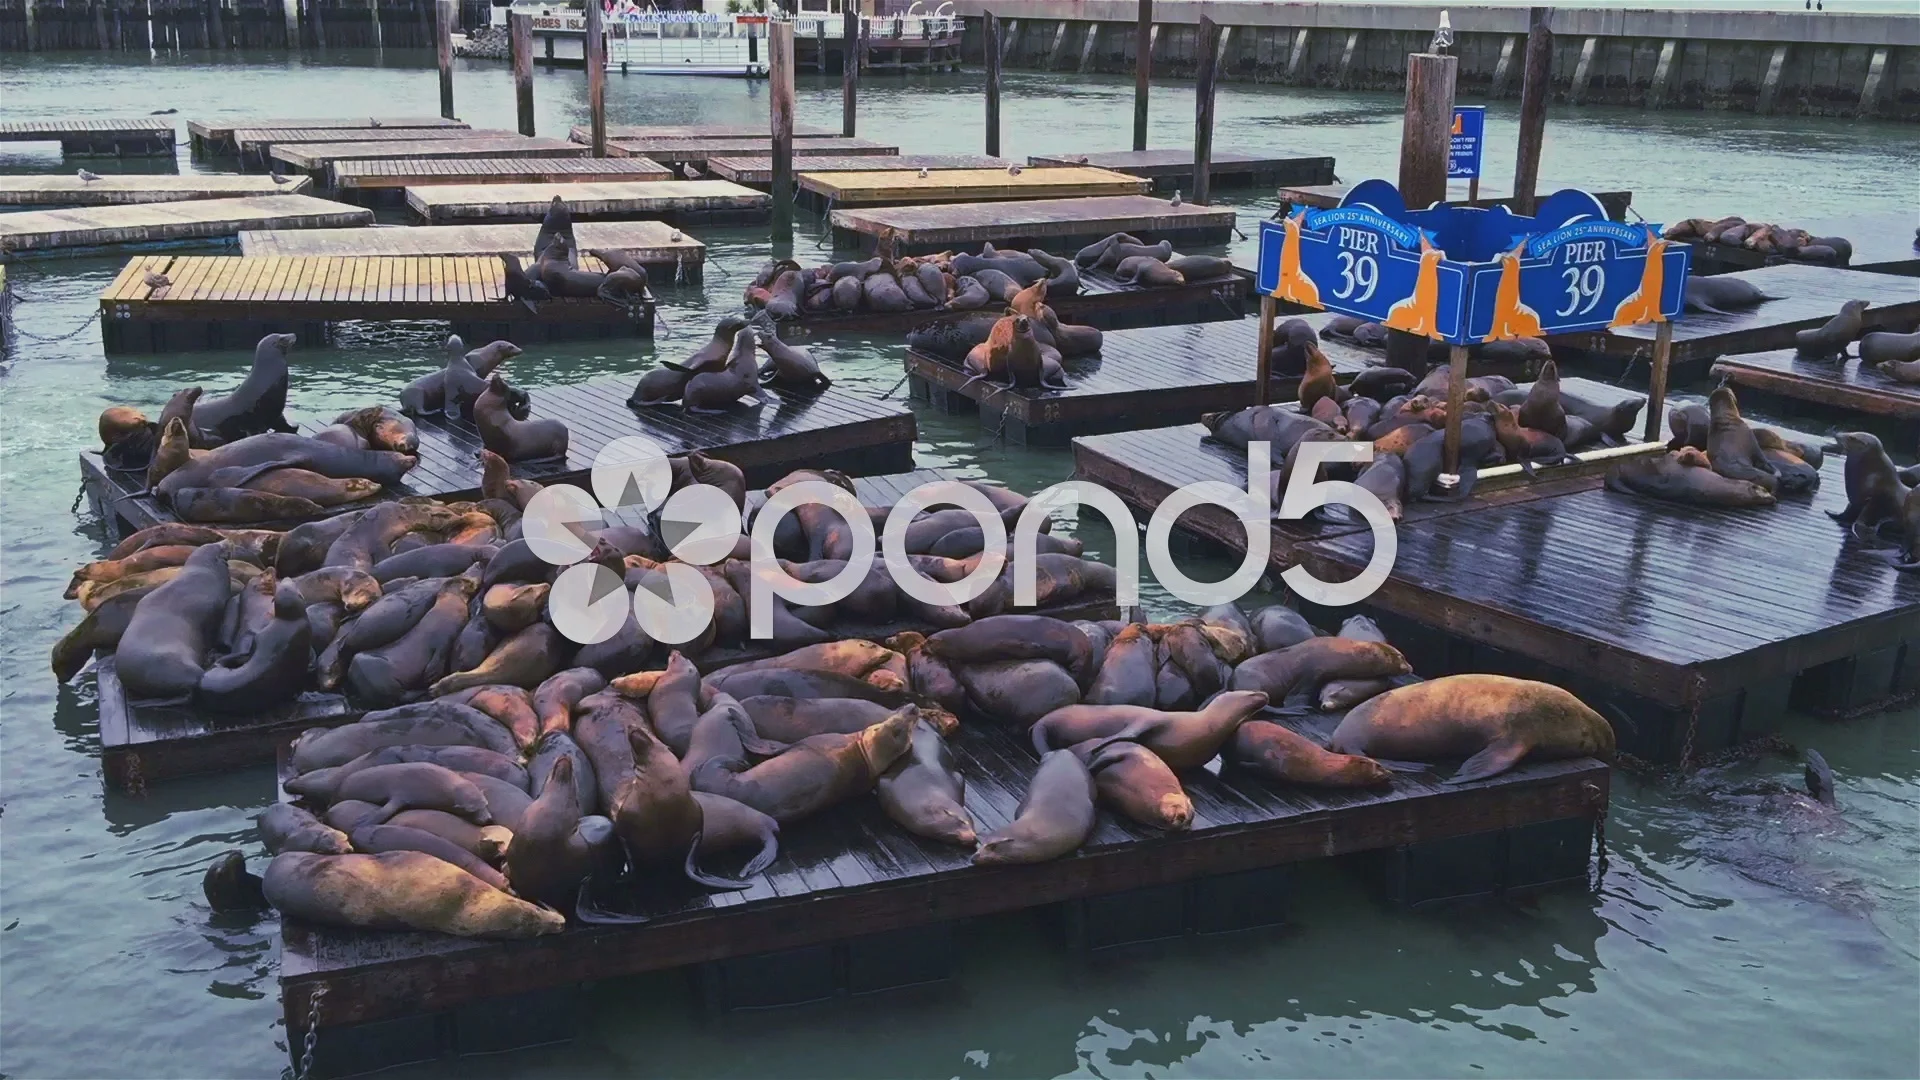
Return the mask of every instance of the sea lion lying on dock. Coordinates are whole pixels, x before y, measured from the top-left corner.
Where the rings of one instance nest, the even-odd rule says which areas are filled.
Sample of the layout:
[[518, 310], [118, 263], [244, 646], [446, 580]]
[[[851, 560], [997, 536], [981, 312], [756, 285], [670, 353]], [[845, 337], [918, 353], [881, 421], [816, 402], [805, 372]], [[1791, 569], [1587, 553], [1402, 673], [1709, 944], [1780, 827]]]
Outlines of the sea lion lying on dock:
[[1776, 497], [1768, 489], [1750, 481], [1732, 479], [1714, 471], [1706, 454], [1690, 446], [1661, 455], [1644, 455], [1618, 463], [1609, 470], [1605, 483], [1608, 490], [1695, 505], [1731, 507], [1773, 506]]
[[1471, 674], [1449, 676], [1401, 687], [1354, 707], [1339, 724], [1328, 744], [1329, 751], [1411, 761], [1467, 760], [1445, 783], [1457, 784], [1492, 778], [1529, 759], [1544, 760], [1589, 756], [1611, 761], [1615, 747], [1614, 731], [1606, 720], [1572, 694], [1549, 684], [1494, 675]]
[[266, 898], [281, 914], [317, 924], [381, 930], [429, 930], [463, 937], [517, 939], [561, 932], [566, 924], [563, 915], [512, 896], [442, 859], [416, 851], [393, 851], [377, 854], [322, 855], [290, 851], [276, 856], [263, 877]]

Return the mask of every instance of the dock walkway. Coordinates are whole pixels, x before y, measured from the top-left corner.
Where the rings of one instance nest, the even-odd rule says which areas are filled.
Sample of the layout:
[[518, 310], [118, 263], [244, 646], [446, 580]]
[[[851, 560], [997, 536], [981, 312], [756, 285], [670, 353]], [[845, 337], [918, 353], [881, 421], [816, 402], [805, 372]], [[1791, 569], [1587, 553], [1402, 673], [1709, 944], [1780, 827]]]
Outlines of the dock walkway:
[[83, 249], [176, 245], [231, 238], [246, 229], [338, 228], [371, 225], [372, 211], [302, 194], [276, 194], [235, 198], [211, 198], [172, 202], [151, 202], [0, 214], [0, 256], [75, 253]]
[[346, 129], [374, 128], [430, 130], [440, 128], [464, 129], [470, 127], [464, 121], [440, 117], [358, 117], [354, 118], [258, 118], [239, 120], [189, 120], [186, 125], [193, 157], [231, 156], [239, 152], [232, 137], [234, 132], [243, 128], [302, 129], [323, 128]]
[[[806, 156], [796, 164], [796, 173], [907, 171], [950, 169], [1004, 169], [1013, 163], [1010, 159], [977, 155], [850, 155]], [[770, 156], [758, 155], [710, 158], [705, 162], [707, 172], [718, 178], [758, 188], [770, 187], [772, 179], [772, 162]]]
[[294, 171], [313, 173], [325, 173], [334, 162], [353, 160], [402, 159], [434, 159], [476, 157], [586, 157], [588, 148], [561, 140], [512, 135], [502, 137], [351, 142], [304, 143], [273, 146], [269, 152], [270, 159]]
[[277, 184], [272, 177], [259, 175], [161, 174], [108, 174], [88, 182], [75, 174], [51, 175], [0, 175], [0, 206], [75, 207], [143, 204], [208, 199], [309, 193], [311, 185], [306, 177], [287, 177], [284, 184]]
[[1076, 249], [1122, 231], [1149, 243], [1171, 239], [1176, 249], [1229, 243], [1237, 216], [1232, 209], [1185, 204], [1175, 207], [1167, 200], [1144, 195], [1091, 197], [834, 210], [831, 216], [835, 247], [873, 251], [882, 231], [892, 231], [898, 255], [928, 253], [951, 249], [977, 250], [984, 243], [1021, 248]]
[[[1215, 148], [1211, 151], [1209, 173], [1211, 185], [1218, 187], [1317, 185], [1334, 183], [1335, 158], [1328, 156], [1286, 157], [1243, 150]], [[1121, 151], [1029, 156], [1028, 163], [1036, 166], [1089, 165], [1148, 179], [1157, 190], [1193, 189], [1195, 156], [1191, 149], [1155, 149], [1138, 151]]]
[[808, 169], [803, 159], [797, 166], [798, 200], [803, 207], [820, 214], [833, 207], [897, 206], [933, 203], [973, 203], [1014, 200], [1143, 195], [1151, 188], [1150, 181], [1105, 169], [1085, 166], [1038, 167], [1025, 169], [1015, 176], [1003, 168], [925, 170], [924, 176], [904, 171], [847, 171], [816, 173]]
[[92, 118], [0, 120], [0, 142], [59, 142], [63, 154], [79, 156], [171, 155], [176, 142], [176, 132], [172, 121], [162, 117]]
[[[243, 256], [424, 256], [517, 254], [529, 258], [540, 226], [529, 224], [415, 226], [377, 226], [372, 228], [244, 231], [238, 236]], [[574, 233], [583, 250], [623, 250], [648, 268], [650, 275], [664, 271], [669, 282], [682, 269], [692, 281], [698, 279], [706, 258], [706, 244], [660, 221], [579, 222]]]
[[341, 160], [330, 168], [331, 181], [338, 196], [366, 199], [385, 195], [404, 202], [404, 188], [434, 185], [489, 183], [508, 184], [666, 180], [675, 178], [670, 170], [645, 158], [593, 158], [464, 157], [450, 158]]
[[414, 217], [431, 225], [469, 223], [540, 222], [556, 196], [564, 199], [574, 222], [649, 218], [684, 227], [715, 224], [751, 224], [769, 221], [773, 204], [770, 195], [723, 180], [654, 180], [598, 183], [450, 184], [407, 189], [407, 204]]
[[[764, 134], [753, 137], [721, 138], [660, 138], [608, 139], [609, 156], [640, 156], [671, 166], [690, 165], [701, 168], [710, 158], [771, 155], [771, 136]], [[899, 147], [863, 139], [835, 137], [795, 139], [792, 150], [797, 161], [812, 156], [890, 156], [899, 154]]]

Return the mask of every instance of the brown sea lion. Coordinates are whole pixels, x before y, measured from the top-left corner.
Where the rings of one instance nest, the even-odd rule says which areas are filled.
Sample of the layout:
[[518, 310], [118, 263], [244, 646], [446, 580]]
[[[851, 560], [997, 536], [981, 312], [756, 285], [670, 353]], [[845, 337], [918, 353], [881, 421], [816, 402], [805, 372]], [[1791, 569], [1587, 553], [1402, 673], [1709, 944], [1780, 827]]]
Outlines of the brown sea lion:
[[261, 473], [280, 468], [303, 468], [334, 478], [362, 477], [387, 485], [399, 484], [418, 458], [388, 451], [350, 449], [296, 434], [272, 432], [244, 438], [194, 456], [190, 461], [169, 473], [153, 490], [162, 501], [175, 498], [181, 489], [205, 487], [214, 473], [229, 468], [252, 468]]
[[454, 641], [468, 621], [467, 607], [478, 584], [475, 568], [458, 577], [437, 580], [433, 602], [414, 625], [388, 644], [354, 654], [346, 668], [347, 682], [363, 701], [380, 704], [397, 704], [424, 691], [431, 683], [444, 675]]
[[1310, 342], [1305, 345], [1306, 361], [1305, 371], [1300, 384], [1298, 396], [1301, 411], [1310, 414], [1317, 403], [1322, 400], [1330, 400], [1337, 406], [1339, 401], [1339, 388], [1330, 362], [1318, 345]]
[[877, 784], [878, 801], [889, 817], [907, 831], [936, 841], [971, 847], [977, 839], [973, 823], [964, 806], [964, 780], [947, 745], [932, 725], [923, 720], [916, 723], [910, 733], [911, 749], [894, 762], [880, 777]]
[[1870, 304], [1864, 300], [1849, 300], [1842, 305], [1840, 313], [1818, 328], [1799, 331], [1795, 334], [1796, 353], [1801, 358], [1819, 360], [1844, 359], [1848, 356], [1847, 346], [1862, 335], [1863, 327], [1863, 314]]
[[1770, 506], [1775, 502], [1774, 493], [1750, 481], [1730, 479], [1715, 472], [1704, 452], [1690, 446], [1666, 454], [1641, 456], [1616, 464], [1607, 474], [1606, 485], [1609, 490], [1696, 505], [1736, 507]]
[[724, 367], [718, 371], [708, 371], [697, 374], [687, 383], [682, 395], [683, 407], [690, 412], [718, 413], [736, 405], [741, 399], [752, 395], [758, 384], [758, 365], [757, 360], [758, 332], [750, 326], [742, 328], [736, 333]]
[[146, 473], [146, 485], [150, 489], [192, 459], [187, 421], [175, 416], [164, 424], [148, 462]]
[[544, 615], [546, 603], [551, 587], [546, 583], [515, 585], [502, 583], [492, 586], [483, 595], [481, 603], [482, 614], [493, 627], [504, 632], [513, 632], [532, 624]]
[[1085, 634], [1069, 623], [1042, 615], [998, 615], [978, 619], [966, 626], [941, 631], [926, 639], [929, 653], [953, 666], [998, 661], [1041, 659], [1053, 661], [1068, 671], [1082, 686], [1090, 683], [1096, 671], [1097, 659]]
[[505, 827], [510, 831], [517, 831], [521, 826], [522, 817], [533, 801], [525, 787], [484, 774], [461, 774], [462, 778], [479, 788], [483, 794], [492, 823]]
[[1560, 398], [1560, 381], [1556, 363], [1551, 358], [1542, 364], [1536, 377], [1518, 411], [1518, 420], [1522, 426], [1549, 434], [1564, 441], [1568, 438], [1567, 415]]
[[1151, 245], [1121, 241], [1108, 247], [1099, 257], [1094, 265], [1096, 269], [1112, 269], [1133, 258], [1145, 258], [1164, 263], [1172, 257], [1172, 246], [1170, 241], [1164, 241]]
[[523, 753], [536, 742], [540, 734], [539, 723], [528, 691], [521, 686], [502, 683], [489, 683], [454, 690], [434, 697], [455, 704], [470, 706], [496, 721], [509, 732], [516, 747]]
[[1062, 749], [1044, 754], [1012, 821], [982, 838], [972, 860], [977, 865], [1006, 865], [1044, 862], [1070, 854], [1086, 840], [1095, 825], [1095, 782], [1086, 765], [1071, 751]]
[[507, 849], [506, 868], [516, 894], [566, 911], [572, 908], [580, 886], [594, 867], [595, 849], [579, 828], [583, 815], [574, 778], [573, 760], [564, 756], [555, 761], [546, 786], [521, 817], [521, 823]]
[[506, 684], [531, 689], [559, 669], [566, 652], [565, 641], [555, 628], [544, 622], [536, 622], [514, 633], [488, 653], [483, 663], [472, 669], [451, 673], [433, 683], [429, 690], [430, 696], [439, 696], [479, 685]]
[[432, 809], [454, 814], [479, 825], [492, 824], [485, 793], [468, 778], [443, 766], [429, 762], [404, 762], [361, 769], [345, 776], [335, 787], [335, 798], [356, 800], [374, 804], [379, 808], [359, 825], [381, 824], [403, 809]]
[[541, 738], [553, 733], [565, 733], [571, 731], [573, 710], [581, 700], [606, 688], [608, 680], [594, 668], [576, 667], [555, 673], [540, 683], [530, 696], [539, 724], [539, 731]]
[[[625, 773], [615, 777], [607, 803], [608, 815], [631, 860], [638, 866], [680, 865], [689, 879], [714, 888], [743, 888], [745, 883], [704, 873], [697, 866], [704, 817], [677, 759], [643, 721], [622, 723], [633, 763]], [[608, 782], [602, 778], [602, 787], [605, 794]]]
[[566, 456], [569, 443], [569, 433], [565, 422], [554, 418], [536, 420], [524, 419], [525, 393], [510, 386], [499, 374], [490, 377], [485, 389], [473, 403], [473, 422], [479, 430], [484, 447], [509, 462], [560, 459]]
[[276, 854], [286, 850], [308, 851], [317, 854], [346, 854], [352, 850], [348, 837], [344, 832], [327, 825], [309, 812], [290, 803], [274, 802], [255, 819], [263, 842], [268, 854]]
[[121, 637], [115, 658], [119, 677], [130, 699], [137, 701], [184, 701], [191, 697], [205, 672], [205, 659], [212, 645], [232, 591], [225, 542], [197, 547], [172, 578], [141, 598]]
[[1315, 694], [1322, 684], [1338, 679], [1381, 678], [1409, 673], [1412, 669], [1400, 652], [1384, 642], [1360, 641], [1339, 637], [1315, 637], [1278, 651], [1264, 652], [1237, 665], [1229, 685], [1235, 690], [1261, 690], [1276, 704], [1284, 702], [1295, 691]]
[[1113, 275], [1116, 280], [1157, 287], [1171, 287], [1185, 284], [1186, 278], [1181, 272], [1171, 267], [1168, 262], [1150, 255], [1135, 255], [1124, 258], [1113, 267]]
[[1709, 398], [1710, 423], [1706, 449], [1714, 472], [1731, 479], [1751, 482], [1771, 493], [1777, 489], [1778, 481], [1776, 470], [1764, 455], [1753, 433], [1741, 416], [1737, 400], [1731, 388], [1723, 385], [1712, 392]]
[[214, 471], [208, 479], [208, 488], [241, 488], [289, 498], [307, 500], [321, 507], [331, 507], [373, 497], [381, 491], [378, 481], [357, 477], [334, 478], [303, 468], [278, 468], [263, 472], [254, 468], [242, 466]]
[[332, 423], [346, 428], [363, 440], [366, 446], [376, 449], [411, 454], [417, 451], [419, 442], [417, 430], [411, 420], [392, 409], [384, 406], [374, 406], [339, 414]]
[[1097, 800], [1125, 818], [1145, 826], [1172, 831], [1189, 829], [1195, 808], [1171, 767], [1153, 751], [1131, 740], [1094, 739], [1076, 744], [1068, 749], [1085, 763], [1095, 782]]
[[1330, 752], [1306, 737], [1282, 725], [1264, 720], [1251, 719], [1239, 726], [1224, 755], [1227, 761], [1276, 780], [1308, 786], [1333, 787], [1376, 787], [1390, 784], [1392, 774], [1386, 767], [1368, 757]]
[[1908, 489], [1878, 438], [1866, 432], [1840, 432], [1835, 435], [1838, 450], [1846, 455], [1844, 474], [1847, 504], [1840, 513], [1828, 512], [1828, 516], [1851, 529], [1856, 538], [1869, 539], [1883, 523], [1901, 520]]
[[233, 487], [189, 487], [173, 491], [171, 499], [172, 508], [183, 520], [205, 523], [251, 524], [274, 521], [293, 521], [319, 516], [326, 508], [310, 499]]
[[75, 571], [64, 594], [66, 599], [77, 599], [81, 585], [88, 582], [107, 583], [128, 576], [166, 567], [179, 566], [200, 546], [194, 545], [166, 545], [146, 548], [120, 559], [100, 560], [82, 566]]
[[[177, 546], [199, 546], [227, 539], [242, 530], [225, 530], [212, 527], [179, 522], [165, 522], [141, 529], [126, 536], [107, 553], [106, 559], [120, 559], [150, 547]], [[272, 538], [276, 552], [279, 533], [260, 531], [260, 535]]]
[[1150, 707], [1155, 702], [1157, 665], [1155, 644], [1140, 624], [1130, 624], [1116, 634], [1106, 650], [1098, 672], [1083, 699], [1088, 704]]
[[1267, 706], [1269, 696], [1257, 691], [1234, 690], [1216, 696], [1198, 711], [1178, 712], [1122, 705], [1072, 705], [1049, 712], [1034, 725], [1030, 734], [1036, 752], [1043, 753], [1095, 739], [1121, 738], [1147, 746], [1176, 770], [1196, 769], [1212, 759], [1241, 723]]
[[1176, 255], [1165, 261], [1168, 267], [1181, 275], [1185, 281], [1201, 281], [1224, 277], [1233, 272], [1233, 264], [1231, 259], [1216, 256]]
[[1351, 709], [1329, 740], [1330, 751], [1420, 761], [1467, 759], [1446, 782], [1454, 784], [1486, 779], [1509, 770], [1528, 758], [1543, 760], [1587, 756], [1611, 760], [1615, 747], [1614, 732], [1606, 720], [1568, 691], [1549, 684], [1495, 675], [1473, 674], [1449, 676], [1392, 690]]
[[1107, 251], [1115, 245], [1121, 243], [1137, 245], [1141, 243], [1137, 238], [1125, 233], [1116, 233], [1082, 249], [1075, 256], [1074, 261], [1077, 266], [1085, 268], [1095, 266]]
[[289, 376], [286, 353], [298, 342], [296, 334], [267, 334], [257, 344], [253, 362], [247, 377], [229, 394], [209, 399], [203, 397], [193, 405], [191, 425], [228, 443], [253, 435], [274, 431], [289, 433], [297, 431], [284, 415]]
[[366, 753], [386, 747], [415, 745], [432, 746], [462, 745], [480, 747], [515, 756], [519, 751], [507, 729], [473, 707], [441, 701], [427, 701], [366, 713], [360, 721], [329, 729], [317, 728], [304, 733], [293, 743], [292, 765], [298, 774], [345, 764]]
[[497, 870], [464, 848], [431, 832], [399, 825], [384, 824], [357, 827], [351, 835], [352, 847], [359, 852], [369, 854], [398, 851], [420, 852], [456, 866], [496, 889], [510, 891], [507, 879]]
[[1861, 337], [1858, 350], [1863, 365], [1875, 366], [1892, 378], [1904, 383], [1920, 383], [1920, 333], [1872, 332]]
[[201, 387], [193, 386], [175, 392], [161, 411], [155, 422], [155, 431], [163, 432], [171, 419], [179, 418], [185, 425], [192, 449], [209, 449], [220, 441], [217, 436], [212, 436], [195, 428], [192, 423], [193, 410], [203, 392]]
[[416, 851], [394, 851], [377, 854], [321, 855], [290, 851], [275, 857], [264, 875], [265, 898], [284, 915], [315, 924], [379, 930], [427, 930], [463, 937], [517, 939], [562, 932], [566, 922], [562, 915], [511, 896], [442, 859]]
[[907, 705], [855, 735], [830, 734], [808, 737], [777, 756], [749, 768], [743, 758], [711, 760], [701, 766], [693, 778], [694, 787], [741, 801], [784, 824], [810, 815], [836, 803], [873, 789], [882, 774], [911, 749], [911, 730], [919, 720], [917, 708]]
[[296, 584], [282, 581], [273, 594], [271, 622], [252, 636], [244, 661], [236, 666], [212, 666], [201, 675], [194, 699], [206, 708], [225, 713], [258, 712], [292, 699], [304, 688], [312, 657], [311, 641], [312, 629], [307, 619], [306, 605]]
[[1559, 438], [1545, 432], [1523, 426], [1512, 408], [1495, 402], [1492, 407], [1495, 437], [1510, 462], [1517, 463], [1529, 478], [1535, 478], [1535, 463], [1553, 465], [1577, 461]]

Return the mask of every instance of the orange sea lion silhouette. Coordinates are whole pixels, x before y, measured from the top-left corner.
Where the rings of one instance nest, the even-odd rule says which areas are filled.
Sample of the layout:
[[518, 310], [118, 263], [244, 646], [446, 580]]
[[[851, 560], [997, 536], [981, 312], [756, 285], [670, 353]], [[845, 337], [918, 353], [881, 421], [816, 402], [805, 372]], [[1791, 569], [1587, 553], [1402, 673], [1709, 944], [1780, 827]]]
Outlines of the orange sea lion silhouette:
[[1501, 269], [1494, 302], [1492, 326], [1487, 335], [1487, 340], [1505, 340], [1523, 337], [1542, 337], [1542, 327], [1538, 314], [1520, 301], [1520, 254], [1524, 247], [1523, 243], [1500, 257]]
[[1646, 261], [1639, 288], [1618, 305], [1609, 326], [1627, 326], [1666, 321], [1660, 309], [1664, 283], [1664, 251], [1669, 242], [1647, 229], [1648, 248]]
[[1276, 298], [1316, 309], [1323, 309], [1315, 283], [1301, 271], [1301, 229], [1305, 213], [1304, 209], [1299, 214], [1282, 219], [1285, 235], [1280, 260], [1278, 283], [1272, 294]]
[[1444, 336], [1438, 326], [1439, 277], [1437, 269], [1446, 252], [1431, 245], [1423, 233], [1420, 237], [1421, 255], [1415, 285], [1411, 295], [1392, 306], [1382, 324], [1389, 328], [1435, 338]]

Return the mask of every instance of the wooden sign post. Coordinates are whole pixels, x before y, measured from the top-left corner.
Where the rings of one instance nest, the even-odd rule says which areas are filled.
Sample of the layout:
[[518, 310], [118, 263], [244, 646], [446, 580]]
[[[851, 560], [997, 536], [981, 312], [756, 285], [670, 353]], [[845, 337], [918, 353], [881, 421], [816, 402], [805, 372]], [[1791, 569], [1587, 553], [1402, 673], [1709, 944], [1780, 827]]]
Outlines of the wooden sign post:
[[455, 119], [452, 64], [453, 56], [451, 39], [453, 24], [457, 17], [456, 0], [436, 0], [436, 40], [441, 112], [442, 118]]
[[1645, 438], [1649, 441], [1659, 440], [1665, 423], [1664, 404], [1668, 382], [1673, 329], [1671, 320], [1663, 320], [1657, 324], [1650, 380], [1649, 393], [1646, 406]]
[[1271, 356], [1274, 346], [1275, 323], [1278, 313], [1278, 300], [1270, 293], [1262, 293], [1257, 331], [1258, 351], [1254, 405], [1268, 405], [1270, 400]]
[[768, 24], [768, 62], [770, 97], [771, 147], [772, 238], [775, 243], [791, 243], [793, 234], [793, 186], [794, 26], [790, 20], [776, 19]]
[[985, 155], [996, 158], [1000, 153], [1001, 28], [999, 17], [987, 10], [983, 15], [986, 78]]
[[531, 14], [513, 13], [509, 15], [509, 37], [511, 64], [515, 86], [519, 133], [530, 138], [535, 135], [535, 122], [533, 88], [533, 54]]
[[843, 104], [842, 136], [850, 139], [856, 136], [857, 88], [858, 76], [862, 58], [860, 44], [861, 17], [858, 5], [850, 0], [845, 1], [843, 16]]
[[1446, 198], [1448, 162], [1452, 127], [1457, 58], [1427, 53], [1409, 54], [1398, 187], [1409, 208], [1422, 208]]
[[1535, 7], [1530, 9], [1528, 37], [1527, 41], [1512, 208], [1515, 213], [1530, 216], [1534, 213], [1540, 154], [1543, 142], [1547, 106], [1550, 93], [1553, 39], [1551, 28], [1551, 8]]
[[1134, 151], [1144, 151], [1147, 147], [1148, 102], [1152, 57], [1152, 0], [1138, 0], [1136, 39], [1136, 79], [1134, 113], [1133, 146]]
[[585, 59], [589, 98], [592, 157], [606, 158], [605, 78], [606, 74], [605, 41], [603, 22], [603, 11], [600, 0], [585, 0]]
[[1194, 203], [1204, 205], [1210, 201], [1211, 151], [1214, 121], [1215, 94], [1220, 27], [1204, 14], [1199, 21], [1197, 34], [1199, 55], [1196, 92], [1196, 121], [1192, 197]]

